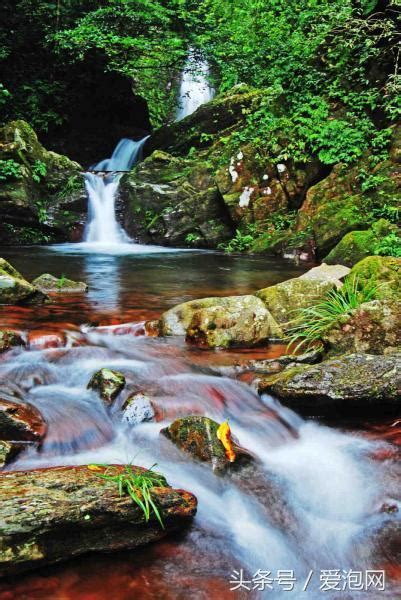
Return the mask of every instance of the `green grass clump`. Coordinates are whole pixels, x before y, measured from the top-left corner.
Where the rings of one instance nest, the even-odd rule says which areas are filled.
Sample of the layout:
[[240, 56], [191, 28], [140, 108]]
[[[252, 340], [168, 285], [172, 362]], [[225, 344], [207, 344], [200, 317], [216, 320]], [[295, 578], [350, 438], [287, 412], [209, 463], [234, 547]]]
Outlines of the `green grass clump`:
[[327, 293], [324, 299], [312, 306], [297, 310], [296, 316], [292, 322], [293, 324], [288, 333], [290, 340], [288, 346], [296, 345], [292, 352], [296, 352], [302, 348], [306, 350], [314, 346], [322, 346], [322, 338], [326, 332], [332, 328], [338, 321], [342, 317], [348, 314], [362, 304], [373, 300], [376, 296], [377, 291], [380, 286], [372, 284], [361, 286], [357, 277], [349, 278], [348, 276], [340, 289], [334, 289]]
[[[127, 492], [134, 503], [140, 507], [144, 514], [146, 522], [149, 522], [152, 511], [163, 529], [165, 528], [159, 511], [151, 495], [152, 489], [156, 487], [165, 487], [166, 483], [165, 478], [160, 474], [151, 470], [157, 465], [154, 465], [146, 471], [138, 470], [131, 465], [125, 465], [123, 469], [117, 466], [101, 464], [99, 465], [90, 465], [91, 470], [94, 470], [96, 475], [110, 482], [115, 483], [121, 497]], [[97, 472], [103, 470], [103, 472]]]

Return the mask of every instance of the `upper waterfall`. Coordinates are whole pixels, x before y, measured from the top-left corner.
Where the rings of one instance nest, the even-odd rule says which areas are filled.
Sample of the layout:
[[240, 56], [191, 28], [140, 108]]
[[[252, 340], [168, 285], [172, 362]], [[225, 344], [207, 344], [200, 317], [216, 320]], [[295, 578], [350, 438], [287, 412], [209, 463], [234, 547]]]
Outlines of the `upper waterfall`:
[[178, 106], [176, 114], [176, 121], [179, 121], [193, 113], [201, 105], [212, 100], [215, 94], [215, 89], [209, 84], [209, 75], [210, 69], [207, 61], [198, 59], [194, 50], [190, 49], [182, 74], [179, 93]]
[[[119, 172], [128, 171], [138, 162], [142, 159], [143, 146], [149, 135], [138, 141], [123, 139], [119, 142], [110, 158], [103, 160], [91, 167], [91, 172], [85, 173], [85, 185], [88, 196], [88, 221], [85, 229], [84, 238], [85, 242], [95, 244], [112, 245], [130, 242], [131, 240], [117, 221], [115, 213], [115, 202], [121, 174]], [[95, 174], [102, 171], [103, 175]]]

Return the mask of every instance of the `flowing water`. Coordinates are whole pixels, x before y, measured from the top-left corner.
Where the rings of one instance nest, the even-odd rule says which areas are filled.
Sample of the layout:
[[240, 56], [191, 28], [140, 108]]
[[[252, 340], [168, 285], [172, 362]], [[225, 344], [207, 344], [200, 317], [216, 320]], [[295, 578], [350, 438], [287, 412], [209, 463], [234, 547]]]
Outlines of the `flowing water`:
[[[379, 511], [383, 503], [399, 503], [394, 460], [377, 460], [379, 455], [389, 456], [390, 443], [361, 432], [346, 432], [311, 421], [307, 422], [269, 396], [258, 397], [251, 385], [227, 375], [231, 365], [245, 359], [273, 357], [283, 351], [283, 347], [270, 346], [251, 351], [215, 352], [188, 347], [181, 339], [146, 338], [142, 321], [156, 316], [167, 307], [193, 297], [246, 293], [299, 274], [307, 268], [263, 258], [234, 257], [205, 252], [146, 253], [96, 254], [69, 245], [45, 248], [7, 249], [1, 253], [29, 278], [42, 272], [44, 263], [48, 271], [88, 281], [90, 293], [37, 308], [0, 308], [0, 324], [23, 329], [31, 345], [2, 356], [0, 363], [0, 384], [41, 409], [48, 422], [49, 430], [41, 451], [26, 451], [10, 468], [23, 469], [54, 465], [131, 462], [150, 467], [155, 461], [172, 485], [192, 491], [198, 497], [199, 509], [193, 525], [185, 532], [141, 550], [107, 557], [85, 557], [0, 584], [0, 600], [32, 599], [95, 600], [161, 599], [291, 598], [291, 593], [277, 579], [279, 570], [295, 571], [294, 598], [398, 598], [400, 590], [393, 580], [385, 593], [319, 591], [321, 569], [346, 570], [393, 568], [390, 557], [378, 553], [371, 542], [371, 533], [387, 520], [399, 518]], [[233, 434], [256, 457], [255, 469], [224, 478], [215, 476], [208, 467], [191, 462], [159, 435], [160, 429], [180, 415], [203, 414], [220, 421], [229, 418]], [[126, 374], [127, 386], [110, 411], [106, 409], [97, 395], [85, 388], [92, 374], [101, 367], [115, 368]], [[121, 405], [130, 393], [139, 391], [149, 393], [156, 409], [157, 421], [132, 427], [122, 421]], [[272, 572], [273, 589], [230, 592], [237, 569], [249, 580], [259, 570]], [[307, 592], [301, 590], [313, 570]]]
[[193, 113], [201, 105], [213, 99], [215, 92], [209, 81], [210, 70], [208, 62], [204, 60], [200, 60], [196, 55], [195, 51], [191, 49], [188, 56], [181, 78], [179, 93], [178, 104], [176, 115], [176, 120], [179, 121]]

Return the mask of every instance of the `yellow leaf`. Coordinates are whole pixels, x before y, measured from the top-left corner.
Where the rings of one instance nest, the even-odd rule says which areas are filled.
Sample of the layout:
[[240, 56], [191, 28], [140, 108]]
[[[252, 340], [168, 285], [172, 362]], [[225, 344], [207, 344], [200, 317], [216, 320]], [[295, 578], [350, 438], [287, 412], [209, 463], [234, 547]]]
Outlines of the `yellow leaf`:
[[222, 423], [219, 427], [217, 431], [217, 437], [223, 445], [225, 449], [227, 459], [231, 462], [235, 462], [236, 455], [233, 447], [233, 443], [231, 437], [231, 430], [229, 425], [227, 421]]

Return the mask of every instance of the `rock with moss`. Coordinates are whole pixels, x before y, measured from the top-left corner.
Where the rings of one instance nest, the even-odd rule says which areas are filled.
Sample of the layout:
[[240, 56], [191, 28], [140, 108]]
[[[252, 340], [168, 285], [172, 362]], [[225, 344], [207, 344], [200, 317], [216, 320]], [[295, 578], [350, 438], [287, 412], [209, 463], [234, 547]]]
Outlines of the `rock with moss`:
[[[196, 513], [197, 503], [196, 498], [188, 492], [171, 488], [163, 476], [139, 467], [129, 466], [133, 476], [144, 475], [155, 481], [150, 493], [164, 526], [160, 525], [152, 509], [148, 520], [141, 508], [134, 502], [124, 488], [122, 494], [117, 483], [100, 477], [104, 470], [98, 466], [96, 470], [83, 466], [40, 469], [28, 471], [4, 472], [0, 474], [0, 519], [2, 523], [2, 533], [0, 547], [0, 575], [4, 576], [62, 561], [92, 552], [107, 552], [129, 550], [160, 539], [168, 533], [188, 526]], [[124, 466], [109, 467], [108, 474], [123, 474]]]
[[215, 298], [207, 298], [191, 301], [177, 306], [164, 313], [160, 320], [161, 335], [186, 335], [187, 341], [208, 347], [224, 347], [243, 346], [248, 347], [258, 345], [270, 339], [278, 339], [283, 337], [283, 332], [261, 300], [252, 295]]
[[0, 304], [40, 304], [49, 300], [48, 296], [40, 291], [27, 281], [23, 277], [16, 269], [5, 260], [0, 257]]
[[120, 187], [120, 201], [123, 207], [125, 229], [134, 238], [144, 243], [153, 243], [179, 246], [212, 248], [232, 236], [232, 229], [229, 216], [214, 179], [211, 165], [200, 159], [196, 160], [180, 159], [161, 151], [157, 151], [138, 165], [133, 171], [122, 179]]
[[265, 288], [256, 292], [256, 296], [261, 299], [271, 314], [284, 331], [290, 328], [295, 317], [297, 309], [311, 307], [319, 301], [330, 291], [341, 285], [340, 281], [335, 282], [327, 279], [297, 277], [283, 282], [271, 287]]
[[375, 298], [390, 298], [399, 299], [401, 287], [401, 258], [381, 256], [370, 256], [355, 264], [351, 271], [350, 276], [358, 280], [360, 286], [376, 287]]
[[88, 384], [87, 388], [97, 391], [107, 406], [110, 406], [123, 389], [124, 389], [126, 382], [124, 375], [117, 371], [106, 368], [102, 368], [93, 375]]
[[14, 441], [0, 441], [0, 469], [2, 469], [16, 458], [21, 451], [27, 447], [27, 443], [22, 444]]
[[0, 233], [3, 244], [13, 245], [43, 243], [70, 239], [70, 231], [74, 224], [82, 222], [86, 211], [84, 188], [80, 165], [64, 156], [46, 150], [38, 140], [36, 134], [29, 124], [22, 120], [17, 120], [5, 124], [0, 130]]
[[12, 330], [2, 329], [0, 332], [0, 354], [9, 350], [15, 347], [19, 347], [26, 345], [20, 334]]
[[84, 293], [88, 291], [88, 285], [83, 282], [79, 282], [68, 279], [64, 277], [58, 278], [50, 274], [43, 274], [31, 282], [36, 288], [45, 293], [51, 293], [64, 294], [73, 293], [71, 294], [80, 293]]
[[401, 391], [401, 354], [391, 354], [383, 356], [355, 353], [324, 361], [316, 366], [290, 366], [280, 374], [264, 378], [259, 381], [259, 392], [273, 393], [283, 404], [304, 415], [324, 416], [337, 419], [344, 417], [366, 417], [370, 415], [381, 416], [399, 414]]
[[210, 464], [213, 470], [217, 472], [224, 472], [233, 464], [237, 466], [248, 462], [250, 457], [248, 453], [238, 446], [234, 439], [233, 444], [233, 450], [236, 455], [233, 463], [228, 459], [225, 447], [218, 437], [217, 433], [220, 426], [216, 421], [204, 416], [188, 416], [176, 420], [166, 428], [161, 430], [161, 434], [168, 438], [175, 446], [196, 460]]
[[323, 338], [327, 351], [331, 354], [339, 354], [357, 352], [361, 352], [373, 354], [382, 354], [392, 348], [401, 348], [401, 301], [392, 300], [376, 300], [362, 304], [359, 308], [344, 316], [329, 330], [324, 334]]
[[324, 259], [325, 262], [331, 264], [341, 263], [351, 267], [367, 256], [375, 254], [382, 240], [393, 233], [399, 236], [399, 228], [385, 219], [381, 219], [373, 224], [370, 229], [362, 231], [353, 231], [346, 234]]

